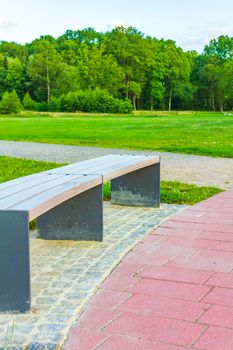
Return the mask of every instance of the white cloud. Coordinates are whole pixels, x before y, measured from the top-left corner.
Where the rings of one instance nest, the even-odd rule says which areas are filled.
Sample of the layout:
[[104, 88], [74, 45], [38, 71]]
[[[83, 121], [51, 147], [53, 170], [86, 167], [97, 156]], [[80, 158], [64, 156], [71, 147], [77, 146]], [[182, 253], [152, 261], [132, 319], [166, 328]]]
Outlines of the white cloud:
[[210, 40], [218, 37], [221, 35], [226, 35], [233, 36], [233, 32], [232, 28], [222, 23], [218, 24], [216, 23], [214, 24], [207, 24], [203, 26], [199, 27], [187, 27], [184, 33], [184, 35], [177, 37], [177, 41], [179, 45], [180, 45], [186, 50], [192, 50], [194, 49], [200, 52], [204, 49], [204, 46], [210, 42]]
[[8, 29], [15, 28], [17, 25], [18, 24], [14, 21], [9, 20], [5, 19], [1, 19], [0, 17], [0, 30], [10, 30]]

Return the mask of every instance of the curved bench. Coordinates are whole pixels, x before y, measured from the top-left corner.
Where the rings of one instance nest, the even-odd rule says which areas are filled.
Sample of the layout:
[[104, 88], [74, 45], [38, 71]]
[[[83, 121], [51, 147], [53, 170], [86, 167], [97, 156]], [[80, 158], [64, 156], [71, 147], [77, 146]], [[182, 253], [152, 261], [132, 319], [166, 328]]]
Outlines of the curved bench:
[[25, 312], [29, 310], [31, 302], [30, 293], [29, 222], [37, 217], [38, 233], [40, 238], [49, 239], [96, 240], [103, 241], [103, 207], [102, 192], [103, 182], [111, 180], [112, 194], [111, 200], [113, 204], [143, 206], [160, 206], [160, 158], [150, 156], [108, 155], [39, 173], [3, 183], [0, 186], [0, 307], [0, 312]]

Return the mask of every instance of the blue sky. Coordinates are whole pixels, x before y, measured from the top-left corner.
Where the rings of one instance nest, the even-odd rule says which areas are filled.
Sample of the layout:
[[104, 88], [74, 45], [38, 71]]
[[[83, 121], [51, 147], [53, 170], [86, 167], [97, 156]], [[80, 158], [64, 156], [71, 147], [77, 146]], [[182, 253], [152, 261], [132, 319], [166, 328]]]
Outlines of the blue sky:
[[233, 6], [233, 0], [120, 0], [27, 0], [0, 0], [0, 40], [10, 40], [22, 43], [30, 41], [44, 34], [50, 34], [56, 37], [62, 34], [68, 29], [82, 29], [86, 27], [93, 27], [97, 30], [104, 31], [108, 30], [117, 24], [130, 25], [134, 26], [144, 33], [161, 38], [170, 38], [176, 40], [177, 44], [186, 50], [193, 49], [201, 51], [206, 43], [211, 39], [223, 34], [233, 36], [233, 24], [232, 20]]

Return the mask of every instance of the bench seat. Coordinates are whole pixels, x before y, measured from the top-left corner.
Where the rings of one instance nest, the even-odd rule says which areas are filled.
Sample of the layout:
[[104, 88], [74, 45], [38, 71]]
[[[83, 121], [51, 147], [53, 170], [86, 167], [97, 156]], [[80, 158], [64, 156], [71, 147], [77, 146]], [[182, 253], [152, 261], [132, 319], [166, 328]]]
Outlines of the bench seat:
[[0, 290], [0, 312], [25, 312], [29, 310], [31, 302], [30, 293], [29, 232], [29, 222], [37, 217], [38, 233], [39, 237], [45, 239], [96, 240], [103, 241], [103, 183], [111, 180], [111, 200], [113, 204], [157, 207], [160, 203], [160, 158], [149, 156], [117, 155], [108, 155], [92, 159], [27, 176], [0, 184], [0, 279], [1, 283]]

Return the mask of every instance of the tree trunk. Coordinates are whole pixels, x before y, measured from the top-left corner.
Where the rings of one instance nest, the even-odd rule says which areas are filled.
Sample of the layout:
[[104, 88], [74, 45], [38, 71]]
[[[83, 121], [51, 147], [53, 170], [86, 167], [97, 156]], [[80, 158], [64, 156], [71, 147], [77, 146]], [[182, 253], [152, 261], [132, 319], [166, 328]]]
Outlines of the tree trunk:
[[47, 61], [46, 74], [47, 90], [47, 103], [49, 103], [50, 99], [50, 76], [49, 72], [48, 59]]
[[223, 112], [224, 112], [224, 108], [223, 101], [224, 100], [220, 99], [220, 111]]
[[136, 110], [136, 99], [134, 95], [132, 99], [133, 101], [133, 106], [135, 112]]
[[128, 100], [129, 96], [129, 83], [130, 81], [127, 77], [126, 84], [126, 97]]
[[150, 100], [151, 107], [151, 111], [155, 110], [154, 109], [154, 104], [153, 97], [151, 97], [151, 102]]
[[169, 97], [169, 101], [168, 110], [171, 111], [172, 101], [172, 87], [170, 90]]
[[216, 110], [215, 105], [215, 97], [212, 97], [212, 110], [215, 111]]

